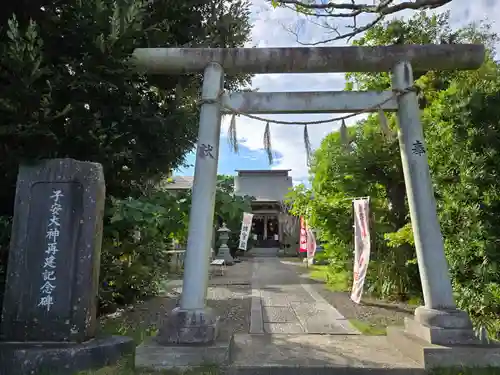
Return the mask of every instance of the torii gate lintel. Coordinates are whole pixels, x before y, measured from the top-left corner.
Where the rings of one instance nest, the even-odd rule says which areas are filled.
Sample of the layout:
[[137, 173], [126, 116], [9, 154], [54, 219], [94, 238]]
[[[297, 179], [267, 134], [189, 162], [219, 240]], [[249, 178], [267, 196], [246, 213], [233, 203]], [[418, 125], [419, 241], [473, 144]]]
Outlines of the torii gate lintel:
[[[397, 110], [400, 128], [398, 133], [404, 174], [425, 305], [416, 309], [415, 320], [406, 322], [406, 332], [436, 344], [447, 343], [451, 340], [473, 339], [474, 335], [468, 314], [456, 309], [436, 208], [416, 94], [412, 89], [414, 83], [412, 69], [422, 71], [431, 70], [476, 69], [484, 62], [485, 48], [481, 45], [395, 45], [374, 47], [267, 48], [215, 49], [182, 48], [160, 49], [138, 49], [133, 52], [134, 62], [139, 70], [155, 74], [180, 74], [204, 71], [198, 143], [189, 227], [182, 297], [180, 307], [174, 310], [166, 324], [161, 328], [158, 337], [160, 343], [200, 344], [213, 342], [216, 336], [218, 319], [205, 305], [208, 282], [208, 262], [212, 231], [222, 109], [221, 102], [232, 108], [257, 113], [278, 112], [282, 113], [327, 112], [351, 112], [387, 96], [392, 92], [372, 93], [288, 93], [257, 93], [247, 92], [222, 95], [224, 72], [267, 73], [381, 72], [390, 70], [393, 74], [393, 89], [405, 93], [392, 102], [388, 101], [384, 110]], [[336, 95], [337, 103], [328, 103]], [[305, 104], [304, 99], [310, 100], [309, 105]]]
[[197, 72], [203, 72], [208, 64], [215, 62], [221, 65], [226, 73], [244, 73], [257, 74], [280, 73], [329, 73], [360, 72], [390, 72], [399, 61], [408, 61], [415, 71], [441, 70], [476, 69], [480, 67], [484, 61], [485, 51], [484, 46], [475, 44], [444, 44], [442, 45], [398, 45], [365, 47], [359, 46], [337, 47], [296, 47], [274, 48], [140, 48], [135, 50], [133, 54], [133, 62], [137, 68], [151, 74], [181, 74]]

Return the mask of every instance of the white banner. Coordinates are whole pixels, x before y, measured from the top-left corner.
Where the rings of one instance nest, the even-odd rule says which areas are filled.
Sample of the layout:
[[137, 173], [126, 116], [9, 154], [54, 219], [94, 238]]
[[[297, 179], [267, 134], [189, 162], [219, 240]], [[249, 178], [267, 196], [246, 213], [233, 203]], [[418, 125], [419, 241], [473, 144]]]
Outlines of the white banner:
[[308, 227], [307, 230], [307, 257], [311, 259], [313, 259], [315, 255], [317, 245], [316, 244], [316, 239], [313, 231]]
[[354, 215], [354, 248], [354, 261], [353, 284], [351, 296], [352, 301], [359, 304], [362, 296], [364, 283], [370, 258], [370, 250], [371, 244], [369, 222], [369, 198], [364, 198], [362, 199], [357, 199], [353, 201]]
[[308, 227], [306, 232], [307, 234], [307, 258], [308, 264], [314, 264], [314, 258], [317, 246], [316, 241], [315, 235], [312, 229]]
[[245, 251], [247, 250], [247, 244], [251, 229], [253, 217], [253, 214], [244, 212], [243, 216], [242, 225], [240, 235], [239, 245], [238, 248]]

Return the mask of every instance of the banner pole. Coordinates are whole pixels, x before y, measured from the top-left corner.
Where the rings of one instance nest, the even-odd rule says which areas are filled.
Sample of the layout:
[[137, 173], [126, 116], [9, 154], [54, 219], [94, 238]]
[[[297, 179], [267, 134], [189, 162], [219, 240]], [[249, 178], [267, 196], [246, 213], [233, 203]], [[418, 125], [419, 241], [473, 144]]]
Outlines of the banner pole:
[[309, 242], [308, 225], [306, 221], [304, 220], [305, 235], [306, 241], [306, 267], [308, 270], [309, 266], [309, 247], [308, 249]]

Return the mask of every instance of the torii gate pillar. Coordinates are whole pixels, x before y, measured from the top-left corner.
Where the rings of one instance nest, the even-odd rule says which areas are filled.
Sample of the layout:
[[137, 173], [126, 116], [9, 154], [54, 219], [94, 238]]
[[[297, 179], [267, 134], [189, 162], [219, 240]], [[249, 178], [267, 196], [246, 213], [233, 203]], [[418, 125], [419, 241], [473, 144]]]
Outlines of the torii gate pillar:
[[[214, 199], [217, 168], [221, 110], [219, 102], [223, 71], [234, 73], [309, 73], [332, 72], [372, 72], [393, 71], [393, 89], [403, 90], [413, 86], [412, 68], [419, 71], [438, 70], [476, 69], [483, 63], [485, 51], [482, 45], [396, 45], [381, 47], [260, 48], [222, 49], [186, 49], [182, 48], [162, 49], [138, 49], [134, 52], [135, 64], [141, 70], [156, 74], [179, 74], [205, 71], [205, 77], [203, 85], [198, 146], [196, 159], [193, 192], [185, 267], [183, 292], [180, 307], [172, 312], [166, 325], [161, 329], [158, 340], [162, 343], [198, 344], [214, 342], [217, 334], [217, 318], [205, 306], [208, 275], [211, 227], [213, 222]], [[473, 334], [470, 320], [466, 313], [456, 309], [436, 209], [416, 95], [411, 92], [398, 97], [399, 137], [403, 167], [425, 304], [416, 310], [415, 320], [406, 321], [406, 333], [417, 336], [429, 342], [440, 344], [450, 344], [473, 340]]]
[[211, 343], [216, 339], [218, 331], [218, 316], [206, 306], [206, 298], [209, 274], [209, 262], [211, 242], [213, 234], [213, 224], [219, 152], [219, 146], [221, 123], [221, 107], [219, 101], [223, 89], [224, 71], [220, 64], [212, 62], [205, 66], [201, 100], [200, 117], [192, 197], [189, 220], [189, 227], [184, 265], [183, 287], [180, 306], [174, 309], [165, 323], [160, 329], [157, 339], [160, 344], [198, 344]]
[[[472, 325], [467, 313], [456, 308], [444, 248], [444, 243], [438, 219], [435, 200], [426, 152], [426, 148], [416, 93], [411, 91], [406, 94], [398, 97], [399, 145], [412, 226], [424, 300], [425, 305], [417, 308], [415, 312], [415, 319], [406, 319], [405, 324], [406, 332], [435, 344], [450, 344], [476, 341]], [[404, 62], [399, 62], [394, 66], [392, 81], [394, 89], [403, 91], [412, 87], [414, 83], [411, 64]]]

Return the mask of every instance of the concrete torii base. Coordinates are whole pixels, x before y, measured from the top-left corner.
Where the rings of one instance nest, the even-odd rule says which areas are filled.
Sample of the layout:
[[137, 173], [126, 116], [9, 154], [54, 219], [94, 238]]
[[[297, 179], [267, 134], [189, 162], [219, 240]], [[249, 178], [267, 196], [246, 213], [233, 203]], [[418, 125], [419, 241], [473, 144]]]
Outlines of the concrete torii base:
[[[429, 327], [425, 326], [413, 319], [405, 318], [405, 327], [387, 327], [387, 340], [404, 355], [414, 360], [426, 369], [450, 367], [471, 368], [475, 368], [498, 367], [500, 372], [500, 344], [492, 343], [488, 344], [480, 341], [474, 338], [474, 333], [472, 329], [445, 329], [438, 327]], [[439, 340], [441, 343], [431, 343]], [[446, 339], [450, 343], [445, 343]]]
[[155, 338], [149, 338], [136, 348], [135, 365], [136, 369], [140, 369], [157, 371], [173, 369], [180, 370], [186, 370], [195, 367], [210, 365], [221, 367], [229, 365], [230, 359], [230, 355], [233, 339], [227, 340], [218, 340], [209, 345], [188, 346], [186, 345], [182, 346], [176, 345], [167, 346], [159, 344]]

